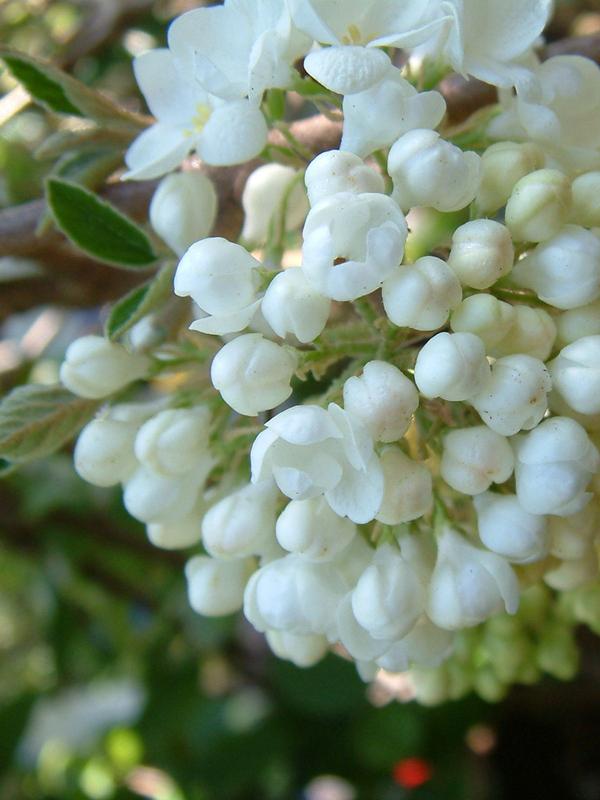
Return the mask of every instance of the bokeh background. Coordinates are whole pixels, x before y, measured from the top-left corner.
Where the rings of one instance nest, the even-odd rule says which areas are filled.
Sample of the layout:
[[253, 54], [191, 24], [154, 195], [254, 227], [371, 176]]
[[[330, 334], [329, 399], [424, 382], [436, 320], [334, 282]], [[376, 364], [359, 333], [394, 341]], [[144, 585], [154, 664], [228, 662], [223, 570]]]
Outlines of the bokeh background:
[[[185, 555], [157, 550], [147, 542], [142, 527], [125, 514], [118, 493], [85, 485], [74, 472], [68, 451], [40, 463], [30, 465], [0, 482], [0, 800], [122, 800], [141, 797], [155, 800], [339, 800], [463, 799], [596, 800], [600, 797], [600, 651], [597, 638], [581, 631], [581, 676], [568, 684], [547, 678], [539, 686], [516, 689], [495, 706], [473, 697], [434, 708], [418, 707], [402, 677], [366, 687], [350, 664], [335, 655], [306, 671], [272, 658], [260, 637], [239, 619], [207, 620], [194, 615], [188, 607], [182, 573]], [[133, 110], [145, 110], [132, 78], [131, 59], [136, 53], [164, 43], [167, 20], [199, 3], [186, 0], [0, 0], [0, 41], [53, 61], [86, 83], [105, 91]], [[69, 307], [35, 303], [35, 283], [18, 283], [36, 272], [36, 263], [28, 258], [0, 257], [0, 393], [26, 380], [52, 381], [69, 340], [96, 328], [104, 310], [86, 301], [84, 275], [75, 280]], [[53, 161], [39, 157], [39, 146], [66, 123], [34, 107], [6, 71], [0, 74], [0, 209], [17, 206], [42, 196], [42, 182]], [[559, 1], [548, 39], [600, 34], [600, 2]]]

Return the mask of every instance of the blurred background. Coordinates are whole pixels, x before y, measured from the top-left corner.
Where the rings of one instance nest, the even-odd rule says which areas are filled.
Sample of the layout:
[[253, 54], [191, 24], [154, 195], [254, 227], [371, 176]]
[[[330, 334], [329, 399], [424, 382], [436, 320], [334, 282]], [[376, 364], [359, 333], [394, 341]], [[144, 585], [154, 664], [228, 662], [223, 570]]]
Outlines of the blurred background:
[[[516, 689], [497, 705], [472, 697], [433, 708], [418, 707], [401, 676], [365, 687], [350, 664], [334, 655], [309, 671], [272, 658], [261, 638], [239, 619], [207, 620], [194, 615], [187, 605], [182, 569], [187, 555], [157, 550], [147, 542], [142, 527], [124, 513], [118, 492], [92, 488], [76, 476], [67, 452], [7, 476], [0, 484], [0, 800], [121, 800], [140, 797], [155, 800], [376, 800], [469, 798], [591, 800], [600, 799], [600, 647], [592, 634], [581, 632], [581, 676], [567, 684], [548, 678], [536, 686]], [[133, 110], [145, 111], [132, 76], [131, 58], [139, 52], [164, 43], [167, 21], [199, 3], [186, 0], [0, 0], [0, 42], [53, 61], [87, 84], [103, 90]], [[53, 382], [67, 342], [97, 328], [103, 309], [85, 299], [80, 276], [67, 305], [35, 301], [37, 262], [27, 257], [1, 256], [0, 261], [0, 393], [26, 380]], [[65, 123], [33, 106], [6, 71], [0, 73], [0, 210], [38, 199], [52, 160], [39, 157], [38, 147]], [[600, 34], [600, 2], [559, 1], [548, 39]]]

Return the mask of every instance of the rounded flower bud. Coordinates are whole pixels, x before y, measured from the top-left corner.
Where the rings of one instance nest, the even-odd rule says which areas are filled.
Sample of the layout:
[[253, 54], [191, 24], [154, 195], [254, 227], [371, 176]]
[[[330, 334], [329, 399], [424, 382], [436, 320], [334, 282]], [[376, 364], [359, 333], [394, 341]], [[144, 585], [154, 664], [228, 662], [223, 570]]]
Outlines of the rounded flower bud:
[[276, 520], [276, 536], [279, 543], [284, 549], [312, 562], [330, 561], [349, 545], [356, 533], [356, 526], [348, 518], [338, 516], [321, 496], [307, 500], [291, 501]]
[[498, 299], [490, 294], [482, 294], [478, 293], [464, 299], [452, 314], [450, 322], [452, 330], [456, 332], [467, 332], [476, 335], [483, 341], [488, 354], [494, 355], [494, 349], [508, 333], [513, 323], [516, 311], [516, 307]]
[[600, 294], [600, 239], [592, 232], [576, 225], [566, 225], [560, 233], [538, 247], [529, 255], [517, 263], [512, 273], [512, 279], [520, 285], [533, 290], [546, 303], [560, 309], [570, 309], [585, 305], [595, 300]]
[[524, 429], [528, 430], [534, 427], [541, 421], [548, 407], [547, 395], [551, 388], [551, 381], [547, 370], [541, 360], [525, 355], [511, 355], [497, 360], [493, 365], [491, 374], [479, 393], [469, 399], [482, 419], [491, 429], [504, 436], [511, 436]]
[[510, 233], [504, 225], [489, 219], [479, 219], [468, 222], [456, 229], [452, 238], [452, 245], [448, 261], [449, 265], [458, 277], [462, 285], [478, 289], [488, 288], [511, 271], [514, 259], [514, 249]]
[[242, 247], [217, 236], [192, 244], [179, 263], [174, 280], [174, 293], [183, 297], [190, 296], [203, 313], [203, 317], [193, 322], [190, 329], [220, 335], [240, 331], [248, 325], [260, 304], [256, 294], [259, 282], [257, 268], [262, 265]]
[[323, 635], [297, 635], [282, 631], [266, 631], [266, 638], [270, 648], [277, 657], [291, 662], [301, 668], [307, 668], [313, 666], [321, 660], [328, 653], [328, 641]]
[[391, 274], [383, 283], [382, 294], [385, 312], [392, 323], [401, 327], [410, 327], [416, 330], [434, 330], [445, 324], [452, 309], [458, 305], [462, 298], [462, 290], [458, 279], [452, 269], [442, 260], [432, 256], [426, 256], [417, 260], [414, 264], [400, 267]]
[[403, 559], [398, 549], [389, 545], [382, 545], [375, 552], [372, 563], [362, 574], [352, 594], [352, 608], [357, 621], [373, 638], [393, 640], [400, 639], [412, 629], [424, 610], [424, 590], [410, 563]]
[[600, 227], [600, 171], [593, 171], [577, 176], [572, 183], [572, 205], [571, 218], [572, 222], [589, 228]]
[[596, 300], [595, 302], [565, 311], [556, 318], [558, 337], [559, 341], [563, 344], [569, 344], [578, 340], [584, 337], [596, 335], [600, 334], [600, 300]]
[[243, 558], [248, 556], [261, 554], [274, 535], [277, 492], [273, 481], [262, 481], [255, 484], [248, 484], [220, 500], [207, 511], [202, 520], [202, 541], [208, 553], [217, 558]]
[[373, 679], [377, 669], [373, 662], [378, 657], [384, 654], [391, 645], [391, 641], [387, 639], [375, 639], [370, 632], [359, 623], [354, 612], [352, 604], [352, 593], [348, 593], [342, 600], [338, 606], [336, 614], [336, 624], [335, 635], [330, 638], [338, 640], [355, 661], [358, 673], [363, 681], [369, 681]]
[[173, 173], [162, 179], [153, 195], [149, 211], [150, 222], [153, 229], [169, 246], [172, 250], [180, 256], [194, 243], [208, 236], [215, 221], [218, 203], [216, 192], [210, 179], [195, 169], [194, 171]]
[[566, 346], [553, 361], [548, 365], [554, 388], [572, 409], [582, 414], [600, 414], [600, 335], [595, 335], [582, 338]]
[[277, 274], [270, 284], [262, 300], [261, 309], [263, 316], [274, 332], [283, 339], [290, 333], [303, 343], [311, 342], [323, 331], [329, 316], [331, 305], [331, 300], [317, 292], [307, 280], [301, 268], [289, 268]]
[[544, 574], [544, 582], [552, 588], [560, 592], [571, 591], [594, 581], [598, 578], [599, 571], [598, 560], [595, 550], [591, 550], [581, 559], [564, 561], [560, 566]]
[[521, 563], [529, 563], [541, 560], [547, 555], [549, 548], [549, 540], [546, 517], [532, 514], [523, 509], [515, 495], [503, 495], [485, 492], [473, 498], [477, 514], [479, 535], [483, 544], [490, 550], [512, 562]]
[[419, 395], [413, 383], [395, 366], [383, 361], [371, 361], [364, 366], [362, 375], [349, 378], [343, 385], [344, 409], [364, 425], [375, 441], [390, 442], [399, 440], [409, 427], [411, 419], [419, 404]]
[[376, 519], [388, 525], [396, 525], [416, 519], [431, 510], [433, 504], [432, 475], [425, 465], [412, 460], [397, 447], [390, 447], [385, 450], [381, 457], [381, 463], [384, 475], [384, 494], [380, 509], [377, 514]]
[[188, 561], [185, 568], [189, 603], [193, 610], [204, 616], [221, 616], [231, 614], [240, 609], [243, 601], [244, 591], [250, 571], [249, 564], [246, 560], [223, 561], [204, 556], [196, 556]]
[[146, 467], [139, 467], [124, 487], [123, 502], [128, 512], [137, 519], [145, 523], [170, 522], [183, 519], [191, 513], [197, 501], [200, 488], [204, 482], [211, 462], [203, 464], [199, 470], [182, 476], [172, 477], [161, 475]]
[[168, 550], [182, 549], [199, 544], [201, 539], [201, 522], [203, 505], [198, 506], [189, 515], [181, 519], [167, 522], [147, 524], [146, 532], [149, 540], [154, 546]]
[[83, 428], [77, 440], [74, 452], [74, 466], [79, 475], [88, 482], [96, 486], [105, 487], [113, 486], [128, 479], [138, 467], [133, 447], [138, 425], [113, 419], [106, 415], [93, 420]]
[[303, 231], [302, 268], [308, 280], [320, 294], [338, 301], [353, 300], [375, 291], [401, 262], [408, 230], [405, 218], [395, 202], [388, 196], [377, 193], [353, 194], [346, 192], [326, 197], [314, 206], [309, 213]]
[[447, 212], [462, 209], [472, 201], [479, 187], [481, 168], [479, 156], [473, 152], [465, 152], [441, 138], [439, 133], [433, 130], [417, 129], [402, 135], [391, 148], [388, 159], [388, 171], [393, 180], [394, 188], [393, 197], [404, 211], [420, 205]]
[[438, 540], [438, 550], [436, 564], [430, 581], [427, 615], [437, 626], [449, 630], [455, 630], [476, 625], [503, 609], [510, 614], [515, 614], [519, 603], [519, 585], [514, 572], [502, 557], [474, 546], [451, 528], [445, 528]]
[[139, 462], [160, 474], [167, 476], [175, 476], [184, 474], [194, 469], [200, 463], [210, 457], [208, 453], [208, 445], [210, 414], [207, 408], [201, 406], [191, 409], [171, 409], [163, 410], [142, 425], [135, 439], [135, 453]]
[[570, 179], [560, 171], [553, 169], [542, 169], [531, 173], [520, 179], [514, 187], [506, 206], [505, 217], [506, 223], [514, 240], [522, 242], [539, 242], [547, 240], [558, 233], [569, 217], [572, 199]]
[[441, 476], [446, 483], [459, 492], [469, 495], [477, 495], [487, 490], [492, 483], [502, 483], [509, 479], [514, 469], [514, 457], [512, 449], [507, 439], [485, 426], [453, 430], [444, 437], [443, 454], [440, 466]]
[[69, 345], [60, 369], [60, 378], [65, 387], [78, 396], [93, 399], [103, 398], [115, 393], [133, 381], [140, 379], [147, 373], [150, 363], [144, 355], [132, 355], [121, 345], [98, 336], [89, 335], [77, 339]]
[[292, 231], [301, 227], [308, 210], [308, 201], [302, 183], [297, 180], [298, 172], [290, 167], [275, 163], [271, 163], [259, 167], [248, 176], [242, 195], [242, 204], [245, 216], [241, 236], [244, 241], [254, 244], [262, 244], [267, 241], [270, 226], [279, 219], [278, 215], [285, 214], [285, 231]]
[[598, 534], [599, 510], [597, 502], [591, 501], [578, 513], [564, 517], [555, 516], [549, 517], [548, 524], [551, 545], [549, 553], [562, 560], [579, 560], [585, 558], [593, 545], [593, 539]]
[[537, 146], [532, 143], [518, 143], [507, 141], [493, 144], [482, 154], [482, 179], [476, 198], [478, 208], [485, 213], [496, 211], [505, 205], [516, 183], [525, 176], [543, 166], [544, 156]]
[[320, 154], [311, 161], [306, 170], [305, 177], [306, 188], [311, 206], [315, 205], [322, 199], [341, 192], [349, 192], [354, 194], [371, 193], [383, 193], [385, 189], [383, 177], [377, 172], [365, 164], [363, 160], [352, 153], [339, 150], [331, 150]]
[[478, 337], [469, 333], [439, 333], [427, 342], [418, 354], [414, 372], [415, 381], [421, 393], [428, 398], [441, 397], [447, 400], [459, 401], [468, 399], [480, 391], [490, 374], [490, 368], [485, 355], [484, 345]]
[[593, 475], [600, 467], [600, 455], [583, 428], [575, 421], [567, 417], [555, 417], [546, 420], [528, 434], [518, 438], [515, 443], [516, 464], [515, 468], [516, 490], [519, 501], [524, 509], [534, 514], [547, 514], [567, 516], [577, 513], [587, 504], [592, 495], [585, 491]]
[[520, 305], [514, 307], [513, 323], [504, 337], [497, 345], [488, 351], [489, 355], [497, 357], [515, 354], [526, 354], [542, 361], [548, 358], [553, 348], [556, 337], [556, 324], [550, 314], [543, 309]]
[[211, 379], [214, 386], [221, 394], [226, 403], [240, 414], [254, 416], [262, 411], [274, 408], [284, 402], [292, 392], [290, 382], [297, 364], [296, 358], [292, 351], [267, 340], [260, 334], [246, 334], [236, 338], [224, 345], [214, 358], [211, 367]]
[[411, 664], [429, 667], [437, 667], [450, 655], [455, 636], [452, 632], [439, 628], [423, 616], [409, 633], [377, 659], [377, 665], [390, 672], [403, 672], [409, 669]]

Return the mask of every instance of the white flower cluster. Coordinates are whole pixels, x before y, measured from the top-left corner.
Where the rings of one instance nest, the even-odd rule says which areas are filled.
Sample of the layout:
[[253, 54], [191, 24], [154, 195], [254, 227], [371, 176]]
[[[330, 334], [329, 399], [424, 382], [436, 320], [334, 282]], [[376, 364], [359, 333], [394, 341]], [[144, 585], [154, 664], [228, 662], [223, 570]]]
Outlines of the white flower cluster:
[[[558, 590], [572, 589], [598, 577], [598, 492], [600, 409], [600, 143], [600, 69], [585, 58], [561, 56], [540, 64], [532, 49], [549, 16], [551, 0], [458, 0], [338, 2], [327, 0], [226, 0], [225, 5], [187, 12], [169, 27], [169, 47], [136, 58], [136, 76], [157, 122], [134, 142], [127, 154], [128, 178], [147, 179], [175, 170], [193, 149], [209, 165], [229, 165], [255, 158], [267, 145], [268, 92], [301, 87], [294, 63], [300, 58], [324, 98], [342, 94], [343, 130], [340, 148], [316, 155], [300, 170], [274, 163], [256, 168], [245, 186], [241, 243], [209, 235], [218, 202], [210, 181], [194, 172], [172, 173], [160, 184], [150, 209], [153, 228], [179, 256], [174, 294], [193, 300], [192, 338], [223, 337], [209, 367], [213, 393], [201, 382], [197, 401], [112, 405], [82, 431], [74, 454], [80, 475], [102, 487], [122, 482], [126, 507], [160, 547], [183, 547], [202, 542], [204, 553], [190, 558], [186, 571], [191, 606], [204, 615], [228, 614], [241, 608], [276, 654], [304, 667], [316, 662], [333, 646], [342, 646], [367, 679], [380, 668], [397, 672], [415, 664], [433, 668], [450, 655], [457, 631], [479, 625], [502, 610], [514, 615], [529, 574]], [[410, 81], [429, 58], [500, 87], [502, 110], [480, 133], [490, 144], [476, 153], [457, 147], [443, 122], [446, 102], [437, 90], [419, 92]], [[61, 373], [66, 386], [85, 397], [106, 397], [152, 372], [152, 355], [129, 354], [122, 346], [88, 336], [71, 347]], [[225, 447], [224, 404], [251, 424], [250, 477]], [[284, 269], [268, 255], [275, 228], [281, 242], [300, 238], [301, 265]], [[434, 246], [418, 253], [419, 211], [425, 209], [448, 228]], [[409, 59], [401, 70], [390, 56], [394, 47], [408, 50]], [[322, 387], [306, 394], [299, 383], [312, 372]]]

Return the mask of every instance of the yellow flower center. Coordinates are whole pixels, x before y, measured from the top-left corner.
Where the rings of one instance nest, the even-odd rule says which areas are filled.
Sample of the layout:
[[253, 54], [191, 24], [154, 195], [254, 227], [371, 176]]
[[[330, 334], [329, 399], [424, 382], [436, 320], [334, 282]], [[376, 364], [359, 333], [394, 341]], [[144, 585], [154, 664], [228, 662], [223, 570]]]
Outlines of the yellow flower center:
[[342, 38], [342, 43], [349, 45], [357, 45], [362, 43], [363, 39], [362, 34], [360, 30], [354, 23], [348, 26], [347, 32]]

